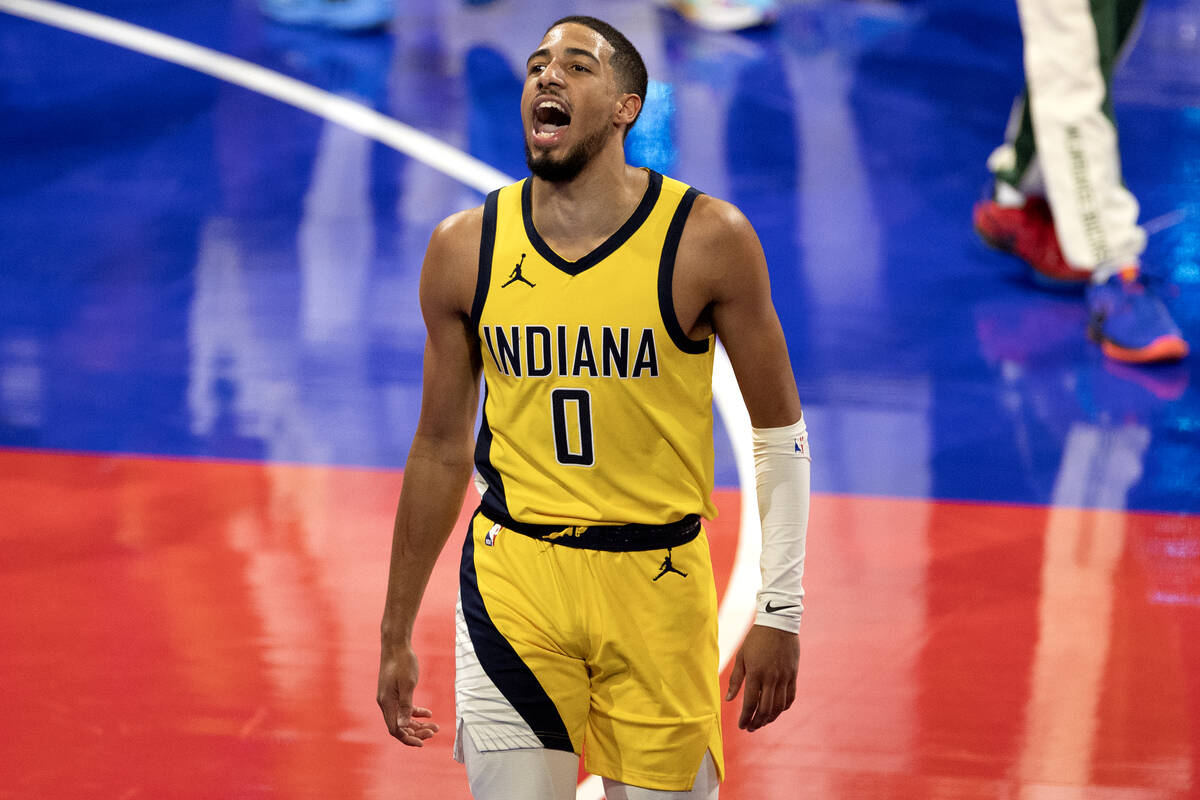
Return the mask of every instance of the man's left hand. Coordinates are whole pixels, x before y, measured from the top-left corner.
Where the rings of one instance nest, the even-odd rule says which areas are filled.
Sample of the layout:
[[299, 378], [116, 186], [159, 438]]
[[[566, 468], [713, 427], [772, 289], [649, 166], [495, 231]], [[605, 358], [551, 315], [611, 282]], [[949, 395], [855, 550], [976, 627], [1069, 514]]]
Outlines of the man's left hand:
[[774, 721], [783, 711], [791, 706], [795, 698], [799, 653], [798, 635], [765, 626], [753, 625], [737, 654], [725, 700], [730, 701], [736, 697], [744, 681], [745, 691], [738, 727], [752, 732]]

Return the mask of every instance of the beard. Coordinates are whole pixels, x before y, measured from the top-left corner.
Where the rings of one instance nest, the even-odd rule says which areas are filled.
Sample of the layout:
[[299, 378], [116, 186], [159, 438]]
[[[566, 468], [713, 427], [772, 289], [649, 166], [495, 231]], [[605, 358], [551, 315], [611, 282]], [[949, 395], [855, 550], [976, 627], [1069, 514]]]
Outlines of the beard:
[[601, 128], [567, 151], [560, 160], [553, 160], [550, 153], [543, 152], [535, 154], [526, 140], [525, 155], [526, 163], [532, 175], [542, 180], [553, 183], [565, 183], [574, 179], [603, 147], [609, 131]]

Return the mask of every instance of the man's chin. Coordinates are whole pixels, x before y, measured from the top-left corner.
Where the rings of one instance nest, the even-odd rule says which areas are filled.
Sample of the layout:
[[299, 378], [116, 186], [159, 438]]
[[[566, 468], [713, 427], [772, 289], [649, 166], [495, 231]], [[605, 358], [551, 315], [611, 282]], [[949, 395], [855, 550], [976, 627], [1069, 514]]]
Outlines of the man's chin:
[[586, 164], [586, 160], [573, 153], [556, 154], [546, 148], [534, 147], [527, 144], [526, 149], [526, 163], [531, 173], [536, 177], [545, 181], [557, 183], [570, 181], [578, 175]]

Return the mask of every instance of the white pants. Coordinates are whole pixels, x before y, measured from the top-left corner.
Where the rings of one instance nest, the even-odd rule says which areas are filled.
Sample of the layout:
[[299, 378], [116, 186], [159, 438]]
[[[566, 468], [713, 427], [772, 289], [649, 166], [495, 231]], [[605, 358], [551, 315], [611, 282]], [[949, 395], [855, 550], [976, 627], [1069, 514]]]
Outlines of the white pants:
[[[1109, 89], [1101, 64], [1101, 49], [1090, 0], [1018, 0], [1029, 102], [1041, 181], [1053, 214], [1056, 232], [1066, 260], [1074, 267], [1109, 273], [1137, 260], [1145, 248], [1146, 234], [1137, 223], [1139, 208], [1137, 200], [1123, 185], [1116, 128], [1104, 109]], [[1111, 62], [1116, 54], [1106, 53], [1105, 58]], [[1003, 147], [996, 158], [1003, 163]]]
[[[572, 753], [541, 748], [479, 751], [470, 736], [470, 727], [465, 725], [461, 734], [461, 746], [472, 796], [477, 800], [575, 800], [579, 758]], [[706, 753], [691, 790], [678, 792], [646, 789], [604, 779], [605, 800], [717, 800], [719, 785], [712, 756]]]

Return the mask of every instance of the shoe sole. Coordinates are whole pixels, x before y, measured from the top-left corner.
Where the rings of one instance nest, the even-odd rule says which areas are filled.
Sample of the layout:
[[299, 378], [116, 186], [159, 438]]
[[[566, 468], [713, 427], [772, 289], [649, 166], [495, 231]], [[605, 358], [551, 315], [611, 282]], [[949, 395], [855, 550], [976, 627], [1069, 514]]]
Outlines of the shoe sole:
[[1172, 335], [1165, 335], [1140, 348], [1129, 348], [1123, 347], [1109, 340], [1098, 339], [1096, 334], [1090, 332], [1090, 337], [1097, 341], [1103, 354], [1111, 359], [1125, 363], [1144, 364], [1180, 361], [1189, 354], [1188, 344], [1182, 338]]

